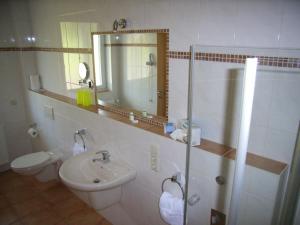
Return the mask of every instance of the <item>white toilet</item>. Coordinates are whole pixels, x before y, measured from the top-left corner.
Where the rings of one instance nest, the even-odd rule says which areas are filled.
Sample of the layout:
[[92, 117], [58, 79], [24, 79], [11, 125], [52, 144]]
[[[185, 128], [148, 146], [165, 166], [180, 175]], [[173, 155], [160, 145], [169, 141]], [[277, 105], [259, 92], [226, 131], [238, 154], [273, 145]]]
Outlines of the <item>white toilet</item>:
[[42, 152], [38, 152], [27, 154], [17, 158], [11, 162], [11, 167], [14, 172], [24, 175], [34, 175], [38, 180], [42, 182], [46, 182], [54, 179], [58, 179], [58, 168], [60, 164], [61, 154], [57, 152], [46, 152], [40, 151]]

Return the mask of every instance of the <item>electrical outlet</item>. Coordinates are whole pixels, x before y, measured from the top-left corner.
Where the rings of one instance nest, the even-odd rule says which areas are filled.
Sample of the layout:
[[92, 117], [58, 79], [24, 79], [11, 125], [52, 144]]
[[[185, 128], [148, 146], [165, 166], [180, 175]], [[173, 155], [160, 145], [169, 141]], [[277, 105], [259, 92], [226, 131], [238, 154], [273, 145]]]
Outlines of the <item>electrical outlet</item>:
[[155, 172], [158, 172], [159, 170], [159, 146], [155, 145], [150, 145], [150, 169]]
[[44, 116], [49, 119], [54, 120], [54, 112], [53, 107], [45, 105], [44, 106]]

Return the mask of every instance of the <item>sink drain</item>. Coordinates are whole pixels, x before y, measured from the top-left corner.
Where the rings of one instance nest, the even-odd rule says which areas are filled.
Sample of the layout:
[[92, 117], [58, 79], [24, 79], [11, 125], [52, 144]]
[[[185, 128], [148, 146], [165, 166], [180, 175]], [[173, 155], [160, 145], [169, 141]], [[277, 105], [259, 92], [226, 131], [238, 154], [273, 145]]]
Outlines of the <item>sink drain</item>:
[[95, 183], [100, 183], [101, 180], [97, 178], [92, 181]]

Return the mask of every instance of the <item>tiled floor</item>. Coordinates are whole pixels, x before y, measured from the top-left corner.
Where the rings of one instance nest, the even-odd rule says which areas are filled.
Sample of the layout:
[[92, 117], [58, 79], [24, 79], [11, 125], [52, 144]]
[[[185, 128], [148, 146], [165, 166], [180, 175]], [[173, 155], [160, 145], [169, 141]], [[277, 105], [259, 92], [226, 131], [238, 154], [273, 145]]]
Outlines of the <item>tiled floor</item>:
[[110, 223], [79, 199], [62, 184], [56, 181], [44, 183], [41, 183], [32, 177], [26, 176], [21, 176], [13, 172], [10, 171], [6, 172], [0, 173], [0, 225], [112, 225]]

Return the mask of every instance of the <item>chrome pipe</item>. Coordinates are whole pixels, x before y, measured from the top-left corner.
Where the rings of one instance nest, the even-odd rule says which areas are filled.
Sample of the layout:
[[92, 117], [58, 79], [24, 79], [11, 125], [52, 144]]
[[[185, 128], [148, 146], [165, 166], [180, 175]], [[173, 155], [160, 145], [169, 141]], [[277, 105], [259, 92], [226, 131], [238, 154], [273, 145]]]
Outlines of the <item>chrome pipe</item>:
[[184, 222], [183, 220], [184, 225], [188, 224], [187, 223], [187, 217], [188, 197], [189, 177], [190, 157], [191, 145], [192, 123], [192, 119], [193, 99], [193, 85], [194, 65], [194, 59], [195, 61], [194, 54], [194, 46], [190, 46], [190, 56], [189, 71], [188, 92], [188, 103], [187, 112], [188, 124], [187, 135], [186, 156], [186, 161], [185, 176], [186, 180], [185, 187], [184, 214]]

